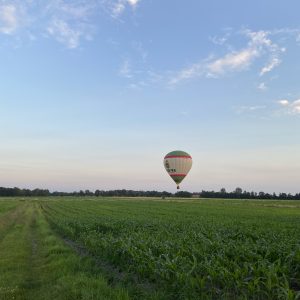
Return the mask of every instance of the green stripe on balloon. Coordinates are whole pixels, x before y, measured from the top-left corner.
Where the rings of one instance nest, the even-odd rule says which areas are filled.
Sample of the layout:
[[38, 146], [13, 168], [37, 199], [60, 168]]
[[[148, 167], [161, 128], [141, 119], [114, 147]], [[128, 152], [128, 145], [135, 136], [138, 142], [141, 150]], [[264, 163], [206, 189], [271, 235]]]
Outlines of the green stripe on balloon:
[[175, 150], [177, 151], [173, 151], [167, 154], [166, 156], [190, 156], [189, 154], [183, 151]]
[[182, 182], [181, 181], [185, 178], [185, 175], [171, 175], [170, 173], [170, 175], [174, 181], [178, 184]]

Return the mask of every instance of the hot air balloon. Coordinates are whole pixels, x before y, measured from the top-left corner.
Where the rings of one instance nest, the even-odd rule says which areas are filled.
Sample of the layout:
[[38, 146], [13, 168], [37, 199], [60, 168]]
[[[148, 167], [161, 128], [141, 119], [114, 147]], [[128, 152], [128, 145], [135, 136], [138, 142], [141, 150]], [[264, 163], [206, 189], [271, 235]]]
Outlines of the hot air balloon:
[[167, 154], [164, 158], [164, 165], [166, 170], [171, 177], [175, 182], [177, 185], [177, 189], [179, 189], [179, 185], [186, 176], [190, 170], [192, 166], [192, 157], [187, 153], [186, 152], [177, 150], [178, 151], [173, 151]]

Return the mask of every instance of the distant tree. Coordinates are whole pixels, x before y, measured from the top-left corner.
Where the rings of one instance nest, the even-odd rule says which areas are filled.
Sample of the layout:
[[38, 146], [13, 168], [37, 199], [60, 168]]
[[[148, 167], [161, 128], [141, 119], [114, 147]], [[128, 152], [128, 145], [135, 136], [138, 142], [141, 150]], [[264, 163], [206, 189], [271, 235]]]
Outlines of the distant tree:
[[221, 188], [220, 193], [222, 194], [226, 194], [226, 190], [223, 186], [223, 188]]
[[238, 195], [242, 194], [243, 190], [239, 187], [238, 187], [235, 189], [235, 193]]
[[36, 188], [32, 190], [26, 189], [20, 189], [16, 187], [12, 188], [0, 187], [0, 197], [28, 197], [32, 196], [36, 197], [47, 196], [91, 196], [120, 197], [173, 197], [171, 196], [189, 198], [193, 196], [198, 195], [203, 198], [222, 198], [255, 199], [267, 199], [290, 200], [300, 200], [300, 193], [292, 194], [281, 193], [277, 195], [276, 193], [269, 194], [262, 191], [258, 193], [252, 191], [250, 192], [244, 191], [240, 188], [236, 188], [233, 192], [226, 192], [225, 188], [221, 188], [220, 192], [210, 191], [205, 191], [203, 190], [199, 193], [192, 193], [184, 191], [177, 192], [176, 195], [165, 191], [161, 192], [155, 191], [144, 191], [124, 190], [126, 189], [118, 190], [110, 190], [106, 191], [97, 189], [94, 193], [88, 190], [83, 191], [65, 192], [61, 192], [57, 191], [51, 192], [45, 188], [45, 190]]
[[84, 195], [87, 196], [94, 196], [94, 193], [90, 191], [87, 189], [86, 191], [85, 189]]
[[192, 193], [185, 191], [180, 191], [176, 193], [175, 192], [175, 197], [186, 198], [190, 198], [192, 197]]
[[15, 188], [14, 186], [13, 191], [14, 196], [22, 196], [22, 190], [16, 187]]
[[161, 193], [163, 197], [171, 197], [172, 195], [173, 194], [168, 192], [164, 191]]

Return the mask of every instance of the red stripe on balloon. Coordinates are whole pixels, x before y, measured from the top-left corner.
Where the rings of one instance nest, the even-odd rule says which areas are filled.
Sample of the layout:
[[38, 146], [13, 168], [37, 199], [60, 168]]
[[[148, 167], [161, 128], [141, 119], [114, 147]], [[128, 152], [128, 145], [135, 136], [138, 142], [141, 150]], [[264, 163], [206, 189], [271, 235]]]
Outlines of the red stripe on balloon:
[[166, 156], [165, 159], [170, 158], [190, 158], [190, 159], [193, 157], [189, 156], [183, 156], [173, 155], [169, 155], [171, 156]]
[[176, 174], [170, 174], [170, 176], [186, 176], [188, 174], [180, 174], [174, 173]]

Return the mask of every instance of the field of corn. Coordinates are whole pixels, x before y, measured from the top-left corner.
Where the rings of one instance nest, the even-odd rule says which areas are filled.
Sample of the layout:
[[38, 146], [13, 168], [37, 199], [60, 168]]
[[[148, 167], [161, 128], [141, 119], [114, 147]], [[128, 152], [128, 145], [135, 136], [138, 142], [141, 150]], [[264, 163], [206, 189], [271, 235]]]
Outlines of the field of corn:
[[[23, 232], [31, 242], [30, 262], [36, 255], [43, 266], [44, 282], [37, 278], [35, 285], [28, 287], [22, 280], [14, 285], [17, 292], [14, 299], [27, 299], [36, 290], [46, 299], [126, 299], [300, 299], [300, 201], [262, 201], [202, 199], [177, 200], [108, 198], [69, 198], [23, 199], [0, 201], [0, 251], [4, 248], [3, 242], [18, 222], [28, 222], [28, 229]], [[6, 234], [1, 234], [4, 230], [1, 221], [6, 215], [14, 213], [18, 215]], [[9, 299], [1, 273], [7, 265], [0, 263], [0, 298]], [[52, 244], [47, 245], [42, 237], [53, 236]], [[61, 263], [57, 266], [49, 265], [49, 261], [54, 264], [57, 259]], [[75, 262], [68, 266], [70, 254]], [[78, 280], [83, 273], [86, 278], [82, 281]], [[102, 288], [96, 285], [101, 280]], [[68, 278], [65, 284], [63, 278]], [[74, 287], [74, 282], [79, 284]]]

